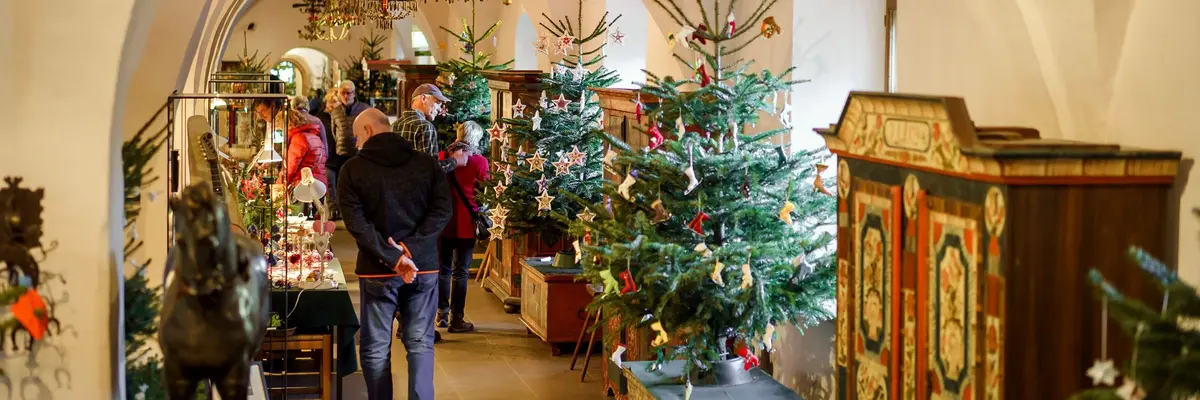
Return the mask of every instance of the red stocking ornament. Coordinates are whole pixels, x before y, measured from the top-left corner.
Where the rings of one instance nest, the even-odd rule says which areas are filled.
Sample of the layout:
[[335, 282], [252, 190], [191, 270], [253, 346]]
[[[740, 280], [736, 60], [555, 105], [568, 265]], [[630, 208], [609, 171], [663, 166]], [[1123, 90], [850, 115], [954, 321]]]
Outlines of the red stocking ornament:
[[657, 124], [656, 124], [651, 124], [651, 126], [647, 133], [650, 137], [650, 149], [652, 150], [656, 149], [664, 143], [664, 137], [660, 131]]
[[635, 292], [637, 288], [632, 276], [631, 272], [629, 270], [625, 270], [618, 275], [623, 282], [623, 286], [621, 290], [622, 295], [629, 293]]
[[699, 211], [689, 224], [689, 228], [696, 232], [697, 234], [701, 235], [705, 235], [705, 233], [702, 224], [712, 218], [708, 215], [702, 211]]
[[753, 368], [759, 366], [760, 362], [757, 356], [751, 353], [747, 347], [741, 347], [735, 352], [745, 360], [744, 369], [748, 371]]

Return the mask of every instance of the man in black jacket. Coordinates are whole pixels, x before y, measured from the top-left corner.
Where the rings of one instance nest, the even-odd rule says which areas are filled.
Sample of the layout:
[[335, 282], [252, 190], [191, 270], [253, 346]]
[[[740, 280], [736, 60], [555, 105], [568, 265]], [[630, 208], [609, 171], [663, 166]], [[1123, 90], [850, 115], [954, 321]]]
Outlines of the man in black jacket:
[[361, 319], [360, 354], [369, 400], [389, 400], [393, 398], [390, 358], [392, 322], [397, 311], [404, 329], [402, 340], [407, 351], [409, 386], [408, 399], [433, 400], [434, 338], [434, 320], [438, 303], [438, 265], [437, 238], [452, 215], [452, 205], [446, 177], [436, 159], [412, 148], [408, 141], [390, 132], [387, 117], [377, 109], [367, 109], [355, 120], [353, 128], [360, 150], [342, 166], [338, 183], [339, 202], [347, 230], [354, 236], [359, 249], [355, 272], [361, 280]]

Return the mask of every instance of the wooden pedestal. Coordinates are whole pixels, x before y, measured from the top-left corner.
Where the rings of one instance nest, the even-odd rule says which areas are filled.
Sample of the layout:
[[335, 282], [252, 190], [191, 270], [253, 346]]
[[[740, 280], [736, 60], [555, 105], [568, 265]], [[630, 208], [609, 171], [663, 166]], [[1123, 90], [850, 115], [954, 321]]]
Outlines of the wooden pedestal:
[[[685, 361], [672, 361], [665, 363], [659, 371], [646, 372], [648, 362], [626, 362], [623, 374], [628, 382], [630, 400], [652, 400], [681, 399], [685, 398], [685, 387], [682, 381], [682, 372]], [[779, 399], [803, 399], [794, 392], [776, 381], [760, 369], [756, 368], [750, 371], [754, 381], [745, 384], [732, 386], [694, 386], [691, 396], [691, 400], [744, 399], [766, 400]]]
[[554, 268], [548, 263], [535, 258], [527, 258], [521, 261], [522, 271], [522, 290], [520, 319], [530, 330], [544, 341], [551, 344], [554, 356], [561, 354], [561, 346], [571, 346], [578, 340], [580, 331], [584, 328], [589, 315], [586, 307], [592, 300], [592, 296], [588, 290], [585, 281], [575, 281], [583, 273], [581, 269]]
[[[315, 373], [319, 374], [319, 385], [315, 387], [292, 386], [290, 381], [288, 387], [273, 387], [269, 389], [272, 397], [282, 396], [285, 392], [289, 395], [316, 394], [322, 400], [331, 400], [333, 351], [332, 334], [321, 334], [280, 336], [269, 335], [265, 339], [258, 358], [268, 360], [267, 365], [284, 357], [288, 357], [288, 371], [267, 373], [268, 376], [279, 376], [286, 375], [291, 377], [310, 376]], [[318, 371], [301, 370], [298, 365], [297, 359], [311, 359], [316, 362]]]

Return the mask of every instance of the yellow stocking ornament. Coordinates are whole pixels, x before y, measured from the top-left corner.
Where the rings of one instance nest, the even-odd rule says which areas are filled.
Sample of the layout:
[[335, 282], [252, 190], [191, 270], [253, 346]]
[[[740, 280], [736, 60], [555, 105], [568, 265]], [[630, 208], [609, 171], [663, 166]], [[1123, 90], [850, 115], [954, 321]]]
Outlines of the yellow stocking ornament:
[[762, 340], [766, 350], [769, 352], [773, 352], [773, 339], [775, 332], [775, 328], [773, 324], [768, 324], [763, 335]]
[[789, 225], [793, 223], [792, 217], [791, 215], [795, 208], [795, 206], [791, 201], [787, 201], [782, 208], [779, 213], [779, 218]]
[[657, 333], [657, 337], [652, 341], [651, 346], [655, 346], [655, 347], [664, 345], [669, 342], [669, 337], [667, 333], [664, 329], [660, 321], [652, 322], [651, 329]]
[[746, 263], [741, 266], [742, 276], [742, 281], [740, 287], [743, 290], [751, 288], [753, 284], [753, 277], [752, 277], [750, 264]]
[[713, 281], [720, 286], [724, 288], [725, 284], [721, 274], [725, 267], [725, 265], [718, 260], [717, 260], [714, 266], [714, 268], [710, 276]]

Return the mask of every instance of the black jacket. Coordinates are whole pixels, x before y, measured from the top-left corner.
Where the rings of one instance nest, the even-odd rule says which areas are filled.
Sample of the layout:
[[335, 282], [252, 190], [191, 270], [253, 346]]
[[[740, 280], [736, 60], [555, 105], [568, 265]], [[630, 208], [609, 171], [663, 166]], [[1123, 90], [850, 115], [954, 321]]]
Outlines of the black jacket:
[[434, 158], [413, 149], [405, 140], [392, 133], [381, 133], [369, 139], [355, 157], [350, 159], [342, 166], [337, 181], [338, 201], [346, 227], [356, 240], [359, 250], [355, 272], [360, 276], [396, 275], [394, 268], [401, 257], [401, 251], [387, 244], [389, 237], [408, 248], [418, 269], [424, 271], [439, 270], [437, 244], [439, 235], [452, 216], [452, 203], [445, 175]]

